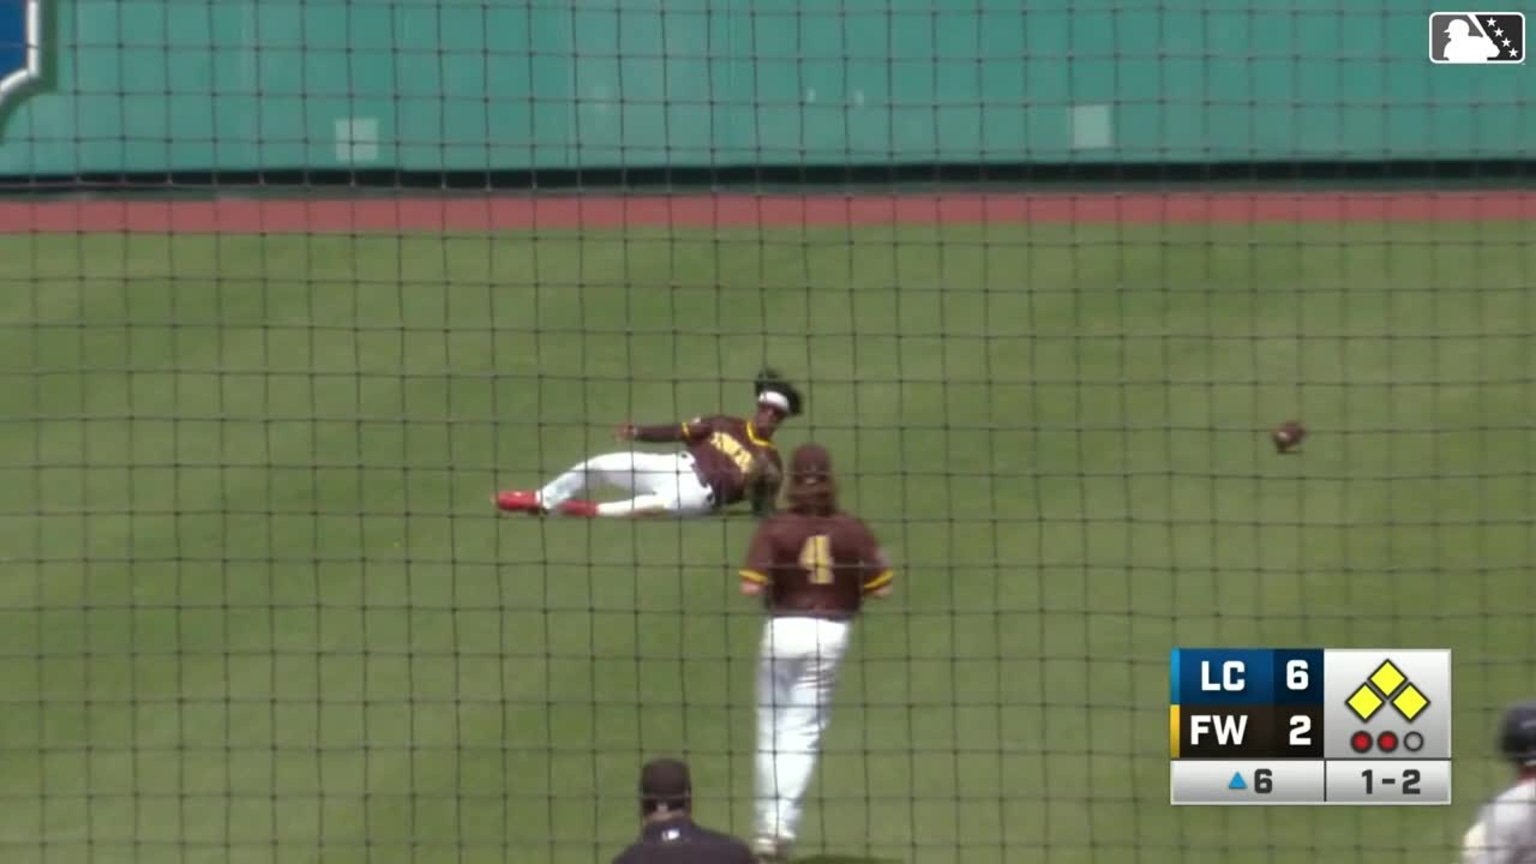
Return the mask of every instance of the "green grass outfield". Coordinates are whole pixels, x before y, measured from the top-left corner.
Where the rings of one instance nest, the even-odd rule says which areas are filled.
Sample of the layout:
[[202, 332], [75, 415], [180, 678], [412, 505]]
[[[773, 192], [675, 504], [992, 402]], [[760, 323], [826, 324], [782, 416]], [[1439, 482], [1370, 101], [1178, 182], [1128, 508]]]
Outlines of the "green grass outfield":
[[[834, 861], [1254, 864], [1447, 863], [1477, 803], [1505, 781], [1489, 754], [1495, 709], [1532, 689], [1536, 483], [1536, 228], [1514, 224], [883, 228], [852, 231], [467, 237], [6, 237], [0, 253], [0, 857], [9, 862], [607, 862], [635, 833], [633, 782], [643, 757], [685, 752], [694, 764], [703, 821], [742, 833], [750, 830], [751, 685], [760, 620], [733, 579], [752, 521], [601, 523], [494, 519], [486, 500], [493, 487], [524, 487], [611, 443], [611, 425], [743, 408], [763, 354], [807, 386], [810, 415], [784, 430], [784, 447], [814, 437], [839, 455], [849, 505], [875, 523], [900, 565], [898, 595], [861, 622], [802, 840]], [[1435, 809], [1178, 809], [1167, 804], [1167, 650], [1174, 646], [1449, 646], [1457, 651], [1455, 806]], [[1294, 415], [1314, 430], [1303, 458], [1276, 458], [1265, 432]]]

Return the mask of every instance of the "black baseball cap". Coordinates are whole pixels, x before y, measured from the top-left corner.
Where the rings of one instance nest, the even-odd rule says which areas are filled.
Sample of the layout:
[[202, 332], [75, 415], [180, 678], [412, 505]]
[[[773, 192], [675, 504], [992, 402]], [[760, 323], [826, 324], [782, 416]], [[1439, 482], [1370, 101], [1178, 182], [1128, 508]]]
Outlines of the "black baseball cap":
[[691, 797], [691, 777], [687, 765], [679, 760], [663, 758], [650, 761], [642, 767], [639, 784], [642, 809], [648, 813], [663, 806], [668, 809], [684, 809], [688, 807]]
[[1536, 699], [1515, 704], [1507, 708], [1502, 722], [1499, 739], [1500, 750], [1506, 758], [1523, 766], [1536, 766]]

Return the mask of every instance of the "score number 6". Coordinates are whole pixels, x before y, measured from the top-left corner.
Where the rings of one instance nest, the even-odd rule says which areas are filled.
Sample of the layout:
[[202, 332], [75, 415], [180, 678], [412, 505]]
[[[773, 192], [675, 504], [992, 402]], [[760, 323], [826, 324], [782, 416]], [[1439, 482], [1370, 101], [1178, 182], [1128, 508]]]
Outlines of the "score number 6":
[[1286, 685], [1288, 690], [1306, 690], [1309, 686], [1309, 666], [1307, 660], [1293, 659], [1286, 664]]

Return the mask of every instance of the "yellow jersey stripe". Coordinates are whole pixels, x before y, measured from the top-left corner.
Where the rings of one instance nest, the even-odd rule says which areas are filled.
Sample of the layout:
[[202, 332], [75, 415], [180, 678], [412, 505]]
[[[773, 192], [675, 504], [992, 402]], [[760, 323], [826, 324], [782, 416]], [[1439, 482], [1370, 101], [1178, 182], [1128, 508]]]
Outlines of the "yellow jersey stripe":
[[751, 442], [756, 445], [768, 449], [776, 449], [776, 446], [771, 442], [758, 436], [754, 426], [750, 421], [746, 425], [746, 432]]
[[891, 570], [886, 570], [865, 582], [862, 590], [869, 591], [878, 589], [885, 586], [893, 581], [894, 575]]
[[749, 569], [742, 569], [739, 575], [744, 580], [760, 584], [767, 584], [771, 581], [768, 576], [757, 571]]

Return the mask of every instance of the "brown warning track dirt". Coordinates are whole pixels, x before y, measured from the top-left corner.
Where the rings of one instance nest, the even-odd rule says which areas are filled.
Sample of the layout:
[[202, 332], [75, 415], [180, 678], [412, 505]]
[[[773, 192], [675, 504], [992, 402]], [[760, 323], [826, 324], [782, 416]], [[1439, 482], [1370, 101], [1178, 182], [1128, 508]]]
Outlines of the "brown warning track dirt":
[[1536, 192], [1332, 193], [1145, 193], [806, 195], [567, 196], [563, 197], [507, 196], [431, 198], [406, 197], [339, 200], [271, 200], [225, 199], [206, 201], [95, 200], [0, 203], [0, 234], [85, 232], [282, 234], [286, 233], [469, 232], [637, 227], [662, 228], [842, 227], [902, 223], [1155, 223], [1395, 221], [1475, 221], [1536, 219]]

